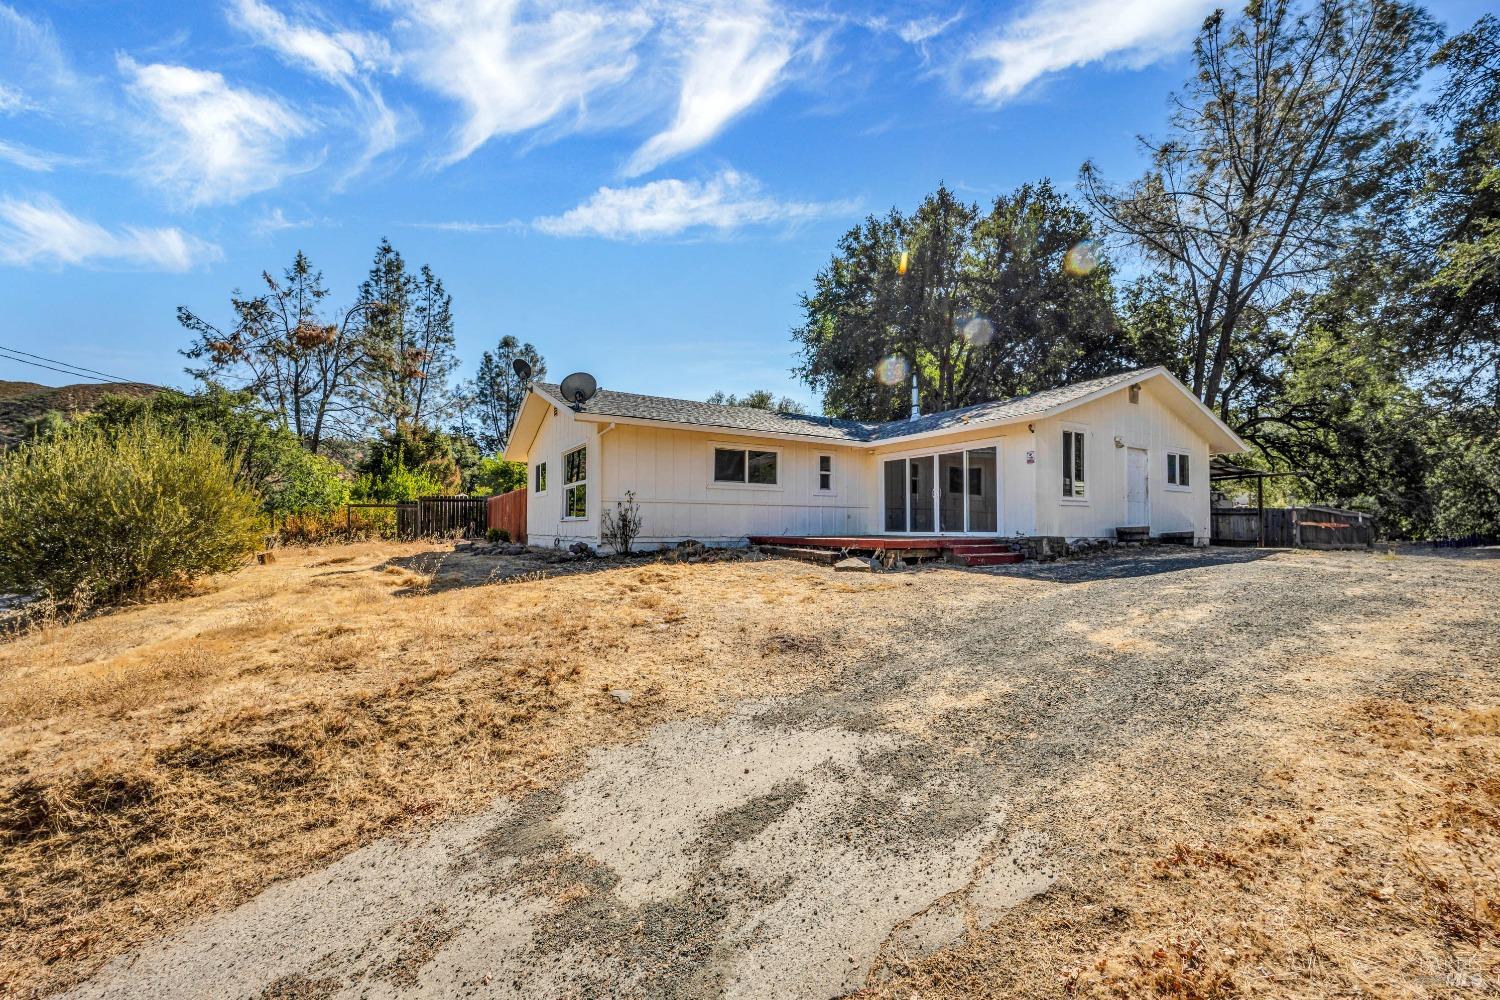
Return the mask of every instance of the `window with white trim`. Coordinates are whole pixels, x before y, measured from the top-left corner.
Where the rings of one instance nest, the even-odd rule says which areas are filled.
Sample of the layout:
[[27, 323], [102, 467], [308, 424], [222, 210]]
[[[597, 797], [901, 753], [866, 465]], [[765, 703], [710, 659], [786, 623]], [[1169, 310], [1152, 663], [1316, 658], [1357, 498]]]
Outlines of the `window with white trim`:
[[581, 446], [563, 455], [563, 506], [562, 515], [564, 520], [579, 520], [587, 518], [587, 456], [586, 447]]
[[1169, 486], [1184, 489], [1190, 488], [1190, 458], [1189, 453], [1180, 451], [1167, 452], [1167, 482]]
[[743, 448], [714, 447], [713, 481], [720, 484], [742, 484], [766, 486], [778, 485], [779, 452], [775, 451]]
[[534, 469], [534, 492], [537, 494], [544, 494], [547, 489], [547, 463], [541, 462], [536, 465]]
[[833, 456], [824, 454], [818, 456], [818, 492], [829, 493], [833, 492], [832, 468]]
[[1062, 431], [1062, 497], [1072, 499], [1084, 499], [1086, 495], [1085, 483], [1086, 477], [1085, 441], [1085, 431], [1066, 429]]

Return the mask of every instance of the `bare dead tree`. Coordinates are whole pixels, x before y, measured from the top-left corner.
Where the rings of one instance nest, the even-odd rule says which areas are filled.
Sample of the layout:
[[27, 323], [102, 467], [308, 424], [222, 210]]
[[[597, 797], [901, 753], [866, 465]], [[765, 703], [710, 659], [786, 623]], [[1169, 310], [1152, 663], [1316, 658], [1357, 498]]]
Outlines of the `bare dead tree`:
[[253, 393], [316, 453], [330, 424], [358, 407], [350, 391], [362, 372], [368, 356], [359, 328], [365, 309], [358, 305], [336, 322], [326, 322], [322, 303], [329, 293], [305, 255], [300, 252], [279, 280], [268, 271], [261, 274], [266, 290], [255, 296], [231, 296], [235, 325], [226, 331], [185, 307], [178, 307], [178, 321], [194, 335], [194, 341], [182, 354], [205, 364], [187, 369], [198, 380]]
[[1295, 10], [1287, 0], [1251, 1], [1241, 16], [1228, 20], [1221, 10], [1207, 19], [1195, 42], [1196, 75], [1174, 102], [1170, 137], [1159, 143], [1140, 138], [1152, 164], [1143, 177], [1120, 189], [1107, 186], [1094, 163], [1086, 163], [1080, 178], [1085, 195], [1111, 232], [1138, 248], [1148, 263], [1166, 271], [1183, 291], [1191, 320], [1185, 336], [1194, 393], [1227, 414], [1232, 396], [1226, 375], [1250, 326], [1264, 326], [1290, 295], [1316, 288], [1353, 234], [1361, 210], [1377, 195], [1388, 152], [1404, 138], [1402, 98], [1413, 90], [1438, 31], [1421, 9], [1389, 0], [1320, 0], [1307, 10]]

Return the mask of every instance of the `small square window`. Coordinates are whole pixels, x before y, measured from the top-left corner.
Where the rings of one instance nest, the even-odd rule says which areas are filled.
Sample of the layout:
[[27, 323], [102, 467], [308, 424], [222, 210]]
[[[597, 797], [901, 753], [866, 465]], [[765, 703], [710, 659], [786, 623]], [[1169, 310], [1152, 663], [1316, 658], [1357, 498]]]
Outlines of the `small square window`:
[[717, 448], [714, 454], [714, 481], [719, 482], [742, 483], [745, 481], [746, 454], [743, 450]]
[[750, 450], [748, 454], [748, 482], [753, 484], [766, 485], [775, 485], [777, 481], [777, 453], [773, 451], [758, 451]]
[[1190, 457], [1188, 453], [1182, 452], [1168, 452], [1167, 457], [1167, 485], [1185, 489], [1190, 487]]

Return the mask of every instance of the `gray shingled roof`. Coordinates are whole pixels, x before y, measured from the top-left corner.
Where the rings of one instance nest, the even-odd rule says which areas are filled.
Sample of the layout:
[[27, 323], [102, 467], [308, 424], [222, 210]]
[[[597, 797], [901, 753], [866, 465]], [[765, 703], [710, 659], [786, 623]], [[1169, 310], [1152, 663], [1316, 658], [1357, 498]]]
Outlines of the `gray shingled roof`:
[[[777, 433], [860, 443], [883, 441], [980, 422], [1009, 422], [1080, 398], [1098, 390], [1135, 381], [1148, 369], [1130, 371], [1023, 396], [925, 415], [917, 419], [882, 422], [849, 420], [769, 411], [750, 407], [734, 406], [629, 393], [602, 389], [585, 404], [584, 411], [596, 415], [661, 421], [739, 431]], [[561, 405], [568, 405], [556, 384], [534, 383], [534, 387]]]

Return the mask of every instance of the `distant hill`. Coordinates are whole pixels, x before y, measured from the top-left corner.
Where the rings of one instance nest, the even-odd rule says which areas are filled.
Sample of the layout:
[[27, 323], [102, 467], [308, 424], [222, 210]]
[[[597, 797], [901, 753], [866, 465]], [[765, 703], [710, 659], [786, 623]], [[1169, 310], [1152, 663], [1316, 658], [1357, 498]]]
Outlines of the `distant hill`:
[[159, 387], [138, 383], [82, 383], [59, 387], [49, 387], [35, 383], [0, 380], [0, 448], [11, 446], [23, 440], [27, 423], [50, 411], [77, 413], [89, 412], [106, 395], [150, 396], [160, 391]]

